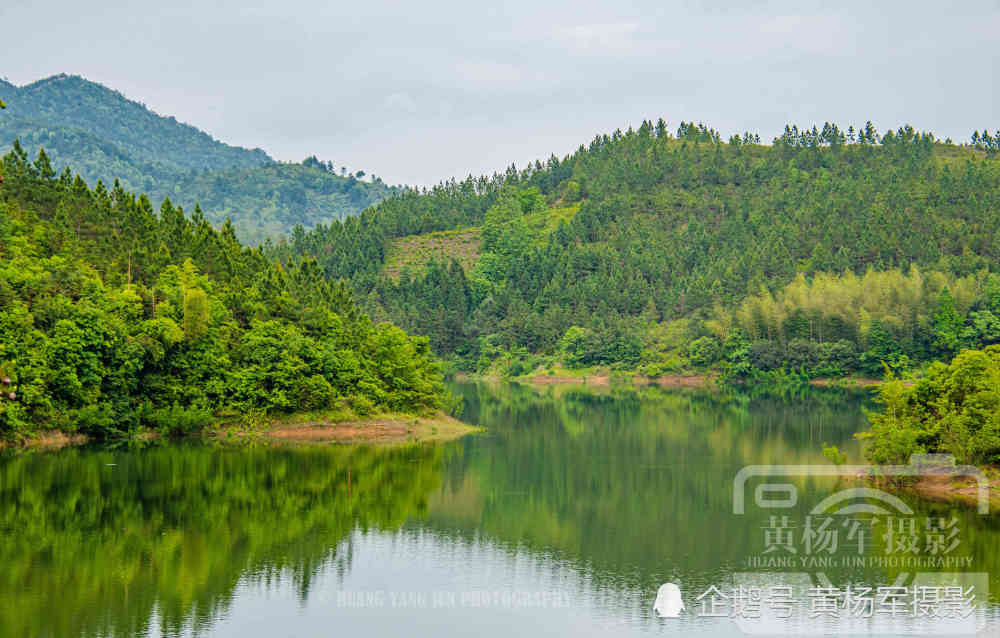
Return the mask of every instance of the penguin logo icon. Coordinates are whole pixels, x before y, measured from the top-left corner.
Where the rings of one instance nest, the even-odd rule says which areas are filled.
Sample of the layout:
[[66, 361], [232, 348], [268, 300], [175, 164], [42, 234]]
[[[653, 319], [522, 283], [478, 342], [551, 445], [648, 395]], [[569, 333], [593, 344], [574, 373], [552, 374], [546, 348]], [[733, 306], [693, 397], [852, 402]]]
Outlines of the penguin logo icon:
[[659, 587], [653, 608], [659, 617], [664, 618], [677, 618], [685, 608], [680, 589], [675, 583], [665, 583]]

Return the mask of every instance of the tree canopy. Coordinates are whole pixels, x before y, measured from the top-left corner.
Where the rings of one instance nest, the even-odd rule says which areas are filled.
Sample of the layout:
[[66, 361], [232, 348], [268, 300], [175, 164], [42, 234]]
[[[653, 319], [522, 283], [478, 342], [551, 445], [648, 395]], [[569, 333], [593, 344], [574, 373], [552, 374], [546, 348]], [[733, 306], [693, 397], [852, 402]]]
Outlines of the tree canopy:
[[215, 230], [197, 206], [190, 215], [166, 198], [157, 212], [146, 195], [135, 196], [116, 182], [109, 190], [100, 180], [93, 189], [67, 169], [57, 176], [44, 150], [32, 162], [18, 143], [0, 163], [0, 372], [4, 385], [0, 403], [0, 436], [18, 438], [44, 427], [78, 431], [101, 437], [121, 436], [143, 426], [176, 433], [197, 429], [229, 415], [341, 409], [364, 415], [374, 410], [423, 411], [440, 405], [443, 393], [440, 375], [425, 338], [412, 338], [391, 324], [376, 325], [357, 309], [345, 284], [327, 279], [313, 258], [275, 263], [260, 249], [241, 245], [229, 220]]
[[[433, 188], [396, 194], [354, 218], [295, 232], [269, 249], [280, 258], [313, 256], [328, 277], [346, 279], [370, 314], [389, 317], [412, 332], [429, 335], [435, 351], [473, 366], [501, 358], [559, 357], [576, 365], [644, 366], [651, 373], [722, 362], [744, 372], [755, 366], [877, 371], [885, 357], [915, 361], [953, 355], [959, 348], [993, 342], [997, 312], [993, 299], [1000, 254], [1000, 165], [976, 134], [971, 145], [955, 146], [907, 126], [881, 133], [870, 122], [844, 130], [832, 123], [802, 129], [791, 125], [769, 145], [761, 145], [757, 133], [723, 137], [707, 125], [682, 122], [674, 135], [663, 120], [598, 137], [572, 154], [486, 177], [445, 182]], [[431, 259], [419, 269], [385, 275], [384, 264], [399, 243], [422, 244], [410, 236], [452, 230], [479, 234], [478, 258], [472, 266]], [[957, 304], [948, 311], [945, 288]]]
[[376, 177], [362, 182], [363, 170], [349, 176], [335, 171], [332, 161], [322, 162], [313, 156], [300, 163], [277, 163], [262, 150], [226, 145], [194, 127], [160, 115], [110, 89], [76, 76], [57, 75], [19, 88], [0, 80], [0, 98], [11, 102], [0, 123], [0, 151], [7, 152], [16, 140], [33, 158], [43, 146], [55, 171], [71, 166], [92, 187], [99, 178], [108, 184], [116, 180], [127, 190], [144, 192], [157, 206], [165, 198], [190, 210], [198, 202], [207, 220], [217, 225], [231, 217], [238, 237], [243, 241], [258, 244], [270, 236], [286, 235], [297, 223], [307, 228], [355, 214], [397, 190]]

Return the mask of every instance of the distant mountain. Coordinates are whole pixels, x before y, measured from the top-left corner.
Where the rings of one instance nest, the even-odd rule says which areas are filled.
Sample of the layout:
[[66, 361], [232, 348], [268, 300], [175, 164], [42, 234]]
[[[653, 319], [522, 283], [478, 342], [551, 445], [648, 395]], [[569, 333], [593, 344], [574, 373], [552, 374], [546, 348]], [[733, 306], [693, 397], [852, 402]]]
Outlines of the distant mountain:
[[0, 114], [0, 153], [9, 150], [16, 138], [33, 158], [43, 147], [58, 171], [68, 166], [93, 185], [99, 178], [109, 184], [118, 179], [126, 189], [147, 193], [157, 205], [166, 196], [190, 212], [197, 201], [210, 221], [218, 225], [229, 215], [242, 239], [255, 243], [267, 236], [285, 234], [299, 223], [306, 228], [352, 215], [395, 192], [376, 177], [370, 182], [334, 173], [331, 166], [310, 158], [301, 164], [277, 163], [262, 150], [226, 145], [193, 126], [159, 115], [116, 91], [80, 77], [61, 74], [20, 87], [0, 79], [0, 100], [8, 105]]
[[112, 144], [139, 163], [157, 165], [182, 170], [214, 170], [257, 166], [274, 162], [262, 149], [250, 150], [225, 144], [192, 126], [154, 113], [142, 104], [128, 99], [118, 92], [80, 77], [61, 74], [19, 88], [5, 82], [0, 85], [0, 99], [9, 104], [2, 125], [3, 132], [13, 131], [22, 136], [37, 132], [45, 142], [40, 129], [64, 131], [74, 130], [83, 131]]
[[174, 192], [163, 193], [189, 210], [196, 199], [211, 221], [217, 222], [228, 217], [233, 220], [238, 236], [255, 245], [267, 237], [275, 237], [286, 234], [298, 224], [309, 228], [353, 215], [384, 199], [398, 190], [379, 181], [365, 182], [351, 175], [337, 176], [311, 157], [301, 163], [274, 163], [251, 168], [235, 168], [223, 171], [192, 173], [174, 183]]

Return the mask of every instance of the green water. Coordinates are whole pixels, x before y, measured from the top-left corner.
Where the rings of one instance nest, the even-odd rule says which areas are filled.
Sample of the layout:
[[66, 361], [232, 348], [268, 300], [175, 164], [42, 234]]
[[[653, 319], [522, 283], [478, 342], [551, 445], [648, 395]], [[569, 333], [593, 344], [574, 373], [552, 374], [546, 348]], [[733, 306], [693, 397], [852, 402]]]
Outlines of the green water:
[[[0, 636], [148, 636], [521, 635], [642, 635], [664, 633], [711, 636], [743, 634], [730, 619], [697, 617], [693, 598], [710, 586], [731, 583], [734, 573], [748, 571], [748, 558], [763, 555], [770, 510], [733, 511], [733, 478], [749, 464], [827, 464], [820, 451], [824, 444], [837, 444], [857, 463], [862, 459], [852, 433], [864, 428], [864, 396], [827, 391], [783, 399], [662, 390], [547, 388], [453, 384], [452, 391], [463, 398], [461, 419], [488, 427], [488, 432], [443, 445], [384, 448], [332, 446], [306, 447], [186, 443], [5, 454], [0, 460]], [[968, 560], [962, 571], [986, 573], [991, 591], [1000, 591], [1000, 520], [962, 508], [926, 504], [903, 497], [920, 517], [948, 517], [960, 531], [954, 555]], [[835, 582], [892, 583], [902, 569], [866, 565], [830, 567], [823, 572]], [[799, 503], [781, 512], [800, 522], [814, 503], [839, 487], [829, 479], [796, 478]], [[651, 610], [658, 586], [666, 581], [680, 584], [688, 609], [681, 619], [660, 619]], [[867, 557], [879, 554], [874, 532], [869, 547], [854, 552]]]

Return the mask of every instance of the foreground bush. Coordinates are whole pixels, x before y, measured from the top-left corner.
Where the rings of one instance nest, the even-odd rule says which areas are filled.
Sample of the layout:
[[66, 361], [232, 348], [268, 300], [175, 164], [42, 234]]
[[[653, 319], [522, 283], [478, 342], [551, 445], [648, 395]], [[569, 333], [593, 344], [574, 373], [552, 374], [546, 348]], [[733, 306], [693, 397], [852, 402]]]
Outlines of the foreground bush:
[[866, 452], [870, 461], [877, 463], [906, 463], [912, 453], [948, 453], [954, 455], [959, 464], [1000, 464], [1000, 344], [980, 350], [966, 350], [957, 355], [950, 364], [935, 363], [926, 377], [911, 387], [898, 380], [893, 380], [880, 387], [879, 400], [883, 407], [881, 412], [868, 415], [872, 425], [871, 431], [858, 435], [871, 443]]

